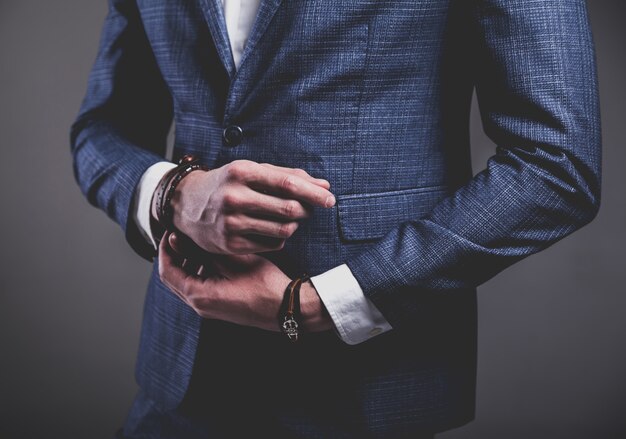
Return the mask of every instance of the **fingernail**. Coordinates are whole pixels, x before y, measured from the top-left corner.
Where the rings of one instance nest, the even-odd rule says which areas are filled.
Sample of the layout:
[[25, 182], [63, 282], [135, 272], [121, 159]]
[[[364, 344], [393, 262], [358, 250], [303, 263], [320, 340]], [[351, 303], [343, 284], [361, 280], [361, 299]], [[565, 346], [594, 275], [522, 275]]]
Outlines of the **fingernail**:
[[335, 203], [335, 197], [333, 196], [329, 196], [325, 201], [325, 207], [332, 207]]
[[169, 242], [171, 246], [175, 247], [177, 244], [178, 238], [176, 234], [175, 233], [171, 233], [169, 237], [168, 243]]

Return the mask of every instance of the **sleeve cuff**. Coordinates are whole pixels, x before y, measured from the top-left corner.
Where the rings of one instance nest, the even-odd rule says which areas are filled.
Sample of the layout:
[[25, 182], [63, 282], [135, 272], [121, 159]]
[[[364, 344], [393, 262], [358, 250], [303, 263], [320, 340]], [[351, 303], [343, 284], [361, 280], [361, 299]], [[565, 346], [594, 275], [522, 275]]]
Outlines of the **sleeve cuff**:
[[157, 247], [152, 234], [150, 218], [151, 214], [151, 209], [152, 197], [158, 185], [162, 178], [168, 171], [177, 166], [170, 162], [163, 161], [151, 165], [143, 174], [138, 184], [137, 191], [135, 195], [134, 204], [133, 217], [143, 238], [155, 248]]
[[353, 345], [358, 344], [392, 329], [391, 326], [372, 302], [366, 298], [358, 282], [347, 265], [343, 264], [317, 276], [312, 277], [311, 281], [334, 322], [336, 329], [341, 339], [348, 344]]

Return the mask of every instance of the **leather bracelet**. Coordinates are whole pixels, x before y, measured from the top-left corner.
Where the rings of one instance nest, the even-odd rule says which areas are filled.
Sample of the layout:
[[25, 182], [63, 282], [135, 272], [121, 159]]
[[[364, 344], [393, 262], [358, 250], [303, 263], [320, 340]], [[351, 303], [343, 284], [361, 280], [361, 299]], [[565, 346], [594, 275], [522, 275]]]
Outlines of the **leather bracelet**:
[[191, 155], [186, 155], [181, 158], [177, 167], [172, 169], [165, 174], [160, 183], [157, 191], [156, 208], [157, 221], [166, 231], [176, 231], [173, 222], [173, 209], [171, 205], [171, 201], [178, 185], [183, 178], [193, 171], [198, 170], [208, 171], [210, 169], [205, 165], [198, 163], [199, 159]]
[[278, 318], [278, 322], [282, 332], [286, 335], [291, 342], [296, 342], [299, 338], [301, 326], [301, 319], [302, 319], [300, 307], [300, 289], [303, 283], [309, 279], [309, 276], [305, 274], [301, 277], [295, 279], [290, 282], [285, 290], [282, 303], [279, 309]]

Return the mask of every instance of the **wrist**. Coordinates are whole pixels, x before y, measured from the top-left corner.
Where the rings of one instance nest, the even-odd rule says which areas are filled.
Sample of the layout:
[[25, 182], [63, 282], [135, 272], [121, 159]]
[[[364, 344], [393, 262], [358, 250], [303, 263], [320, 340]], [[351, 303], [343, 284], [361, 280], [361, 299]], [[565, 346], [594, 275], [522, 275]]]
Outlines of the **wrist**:
[[311, 331], [315, 332], [329, 330], [334, 328], [334, 324], [327, 310], [317, 292], [313, 284], [309, 281], [308, 281], [301, 285], [300, 293], [301, 309], [304, 327]]
[[184, 180], [193, 172], [199, 170], [208, 171], [208, 167], [199, 163], [197, 158], [190, 155], [186, 155], [180, 159], [179, 164], [164, 175], [153, 195], [151, 206], [151, 214], [155, 217], [157, 222], [166, 230], [175, 231], [176, 227], [174, 223], [174, 206], [172, 202], [175, 194], [179, 200], [181, 194], [179, 187]]
[[175, 189], [170, 202], [172, 213], [172, 222], [175, 227], [184, 233], [187, 232], [183, 219], [187, 215], [184, 215], [184, 208], [185, 200], [190, 197], [186, 196], [193, 193], [195, 188], [199, 185], [198, 180], [208, 171], [199, 169], [192, 171], [182, 179]]

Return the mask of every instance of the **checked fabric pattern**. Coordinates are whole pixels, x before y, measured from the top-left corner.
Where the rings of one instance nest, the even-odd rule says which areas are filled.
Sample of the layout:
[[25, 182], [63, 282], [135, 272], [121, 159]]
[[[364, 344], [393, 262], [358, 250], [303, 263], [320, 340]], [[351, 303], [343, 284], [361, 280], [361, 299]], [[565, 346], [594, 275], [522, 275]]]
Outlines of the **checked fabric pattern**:
[[[330, 181], [338, 203], [332, 210], [317, 210], [281, 251], [267, 255], [290, 276], [303, 272], [315, 275], [346, 262], [366, 293], [395, 329], [358, 346], [344, 345], [332, 333], [310, 338], [294, 356], [299, 372], [309, 377], [308, 398], [286, 407], [280, 400], [264, 402], [278, 423], [306, 437], [343, 437], [333, 429], [340, 422], [363, 430], [363, 437], [394, 437], [426, 429], [443, 430], [470, 421], [474, 413], [476, 305], [475, 288], [511, 264], [550, 245], [589, 222], [598, 210], [600, 195], [600, 127], [594, 51], [584, 0], [263, 0], [239, 69], [235, 71], [218, 0], [112, 0], [85, 99], [70, 134], [76, 179], [89, 202], [103, 210], [122, 227], [131, 246], [147, 260], [154, 256], [129, 217], [133, 192], [144, 170], [164, 157], [166, 135], [173, 120], [176, 128], [173, 160], [189, 152], [213, 168], [241, 158], [299, 168]], [[286, 348], [272, 335], [217, 322], [204, 322], [166, 289], [154, 272], [147, 293], [136, 376], [143, 391], [165, 407], [178, 405], [187, 391], [198, 349], [211, 353], [221, 380], [237, 387], [277, 379], [274, 360]], [[484, 169], [473, 177], [470, 161], [468, 122], [472, 91], [476, 90], [485, 131], [498, 147]], [[232, 124], [242, 127], [244, 135], [238, 147], [224, 144], [221, 131]], [[270, 359], [257, 369], [244, 367], [256, 361], [252, 352]], [[230, 342], [239, 344], [233, 353]]]

